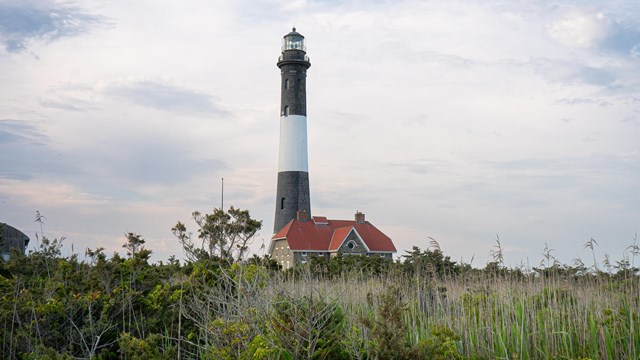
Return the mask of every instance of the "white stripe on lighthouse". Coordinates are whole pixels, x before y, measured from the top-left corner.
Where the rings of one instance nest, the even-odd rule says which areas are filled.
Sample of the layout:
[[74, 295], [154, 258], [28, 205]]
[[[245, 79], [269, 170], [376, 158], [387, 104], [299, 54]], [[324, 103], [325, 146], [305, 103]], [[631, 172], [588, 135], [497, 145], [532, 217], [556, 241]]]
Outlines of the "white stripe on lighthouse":
[[291, 171], [301, 171], [308, 172], [307, 135], [307, 121], [306, 116], [300, 115], [280, 116], [280, 132], [279, 165], [278, 172]]

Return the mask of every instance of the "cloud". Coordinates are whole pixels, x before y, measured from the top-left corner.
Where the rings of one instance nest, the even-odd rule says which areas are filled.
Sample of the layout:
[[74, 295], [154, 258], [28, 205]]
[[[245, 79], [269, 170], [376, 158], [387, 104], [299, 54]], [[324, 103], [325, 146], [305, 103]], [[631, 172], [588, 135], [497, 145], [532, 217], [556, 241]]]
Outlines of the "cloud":
[[39, 144], [46, 138], [33, 126], [26, 122], [7, 119], [2, 119], [0, 122], [0, 144], [15, 143], [23, 142], [33, 144]]
[[68, 101], [50, 100], [45, 99], [41, 99], [39, 102], [40, 105], [46, 108], [50, 108], [63, 110], [74, 111], [83, 111], [83, 109], [72, 103]]
[[184, 144], [173, 144], [167, 139], [140, 139], [133, 142], [123, 142], [118, 145], [122, 151], [113, 151], [97, 155], [104, 158], [109, 163], [103, 164], [104, 168], [99, 171], [103, 176], [119, 182], [124, 180], [125, 184], [171, 185], [183, 183], [209, 172], [230, 169], [229, 165], [218, 159], [200, 159], [189, 156]]
[[106, 23], [106, 19], [100, 16], [88, 14], [81, 8], [65, 2], [45, 1], [9, 1], [0, 3], [0, 39], [9, 53], [18, 53], [27, 49], [31, 41], [38, 41], [50, 42], [61, 38], [76, 36], [87, 32], [94, 26]]
[[626, 123], [634, 124], [636, 126], [640, 126], [640, 116], [630, 116], [621, 120], [621, 122]]
[[595, 100], [588, 98], [564, 98], [556, 101], [555, 103], [558, 104], [574, 105], [579, 104], [591, 104], [595, 102]]
[[496, 162], [488, 162], [486, 163], [497, 170], [514, 171], [518, 175], [524, 175], [527, 171], [540, 174], [546, 173], [574, 175], [579, 175], [585, 173], [598, 173], [603, 176], [617, 174], [627, 176], [640, 176], [640, 154], [636, 153], [626, 153], [617, 155], [607, 154], [600, 155], [596, 154], [580, 157], [558, 157], [551, 159], [532, 158], [506, 161]]
[[0, 161], [3, 165], [0, 169], [0, 178], [17, 179], [29, 179], [40, 173], [58, 173], [71, 171], [71, 167], [62, 161], [59, 153], [55, 152], [48, 144], [49, 140], [38, 128], [26, 122], [22, 121], [10, 120], [5, 119], [0, 121]]
[[178, 184], [184, 184], [220, 171], [228, 171], [232, 168], [223, 160], [192, 153], [188, 143], [175, 138], [173, 134], [166, 135], [150, 130], [145, 134], [136, 132], [124, 133], [117, 138], [109, 138], [110, 147], [92, 146], [69, 151], [56, 149], [52, 141], [36, 126], [25, 121], [9, 120], [0, 120], [0, 166], [0, 179], [22, 181], [27, 180], [31, 183], [47, 181], [65, 183], [76, 189], [73, 199], [86, 198], [85, 194], [102, 194], [106, 197], [123, 199], [142, 198], [153, 194], [157, 195]]
[[546, 58], [537, 58], [527, 62], [536, 72], [551, 81], [560, 83], [565, 85], [582, 84], [601, 86], [607, 86], [612, 84], [616, 79], [615, 73], [605, 68], [599, 68], [586, 65], [577, 64], [566, 60], [558, 60]]
[[509, 161], [495, 162], [485, 162], [486, 167], [493, 173], [500, 174], [499, 184], [510, 184], [509, 188], [499, 189], [506, 192], [510, 189], [534, 197], [546, 197], [550, 200], [579, 199], [573, 201], [596, 202], [610, 205], [615, 204], [632, 210], [636, 208], [637, 199], [627, 191], [640, 180], [640, 153], [607, 154], [597, 154], [586, 156], [564, 157], [557, 157], [552, 159], [530, 158]]
[[[640, 153], [623, 153], [616, 155], [606, 154], [582, 156], [543, 158], [519, 158], [512, 160], [499, 160], [452, 163], [436, 160], [414, 159], [386, 164], [407, 184], [420, 184], [416, 187], [407, 186], [405, 190], [412, 198], [419, 199], [423, 195], [433, 204], [466, 204], [466, 206], [506, 206], [514, 209], [526, 208], [532, 211], [540, 211], [551, 206], [562, 206], [569, 205], [568, 201], [578, 201], [606, 204], [615, 204], [621, 208], [635, 209], [637, 200], [628, 193], [628, 189], [640, 180]], [[398, 196], [403, 196], [398, 192], [394, 192]]]
[[569, 47], [586, 49], [597, 49], [634, 57], [638, 57], [638, 53], [640, 48], [640, 30], [634, 28], [632, 24], [626, 24], [618, 21], [613, 17], [600, 11], [595, 12], [581, 9], [574, 9], [554, 21], [548, 25], [548, 31], [552, 38], [561, 43]]
[[228, 115], [228, 112], [219, 105], [215, 103], [212, 97], [204, 93], [184, 88], [170, 84], [161, 83], [149, 80], [134, 80], [132, 81], [121, 81], [109, 83], [101, 86], [103, 93], [116, 98], [131, 102], [137, 105], [158, 110], [173, 112], [202, 113], [206, 113], [220, 115]]
[[382, 165], [384, 168], [391, 169], [397, 169], [400, 171], [419, 175], [444, 174], [450, 174], [456, 166], [454, 162], [440, 160], [428, 159], [417, 159], [410, 161], [399, 161], [389, 162]]
[[87, 193], [76, 186], [67, 182], [52, 181], [44, 179], [25, 182], [19, 179], [4, 179], [0, 178], [0, 193], [7, 194], [5, 198], [17, 198], [21, 200], [23, 205], [36, 207], [43, 204], [61, 204], [79, 206], [85, 211], [93, 206], [99, 206], [108, 205], [111, 199], [101, 195]]
[[548, 27], [548, 31], [554, 39], [567, 46], [579, 48], [590, 48], [598, 46], [613, 32], [613, 21], [601, 12], [594, 13], [578, 10], [573, 10], [552, 22]]

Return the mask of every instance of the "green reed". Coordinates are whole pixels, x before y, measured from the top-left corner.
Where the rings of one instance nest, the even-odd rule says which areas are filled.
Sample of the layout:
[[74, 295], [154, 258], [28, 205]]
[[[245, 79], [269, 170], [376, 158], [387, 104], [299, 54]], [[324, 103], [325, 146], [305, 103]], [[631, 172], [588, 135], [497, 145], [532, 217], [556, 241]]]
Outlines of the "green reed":
[[337, 300], [353, 325], [360, 326], [359, 317], [372, 310], [366, 302], [366, 293], [381, 294], [390, 286], [396, 286], [402, 291], [397, 303], [405, 308], [404, 317], [408, 329], [407, 340], [415, 344], [429, 338], [436, 326], [448, 328], [458, 335], [457, 350], [466, 358], [491, 359], [640, 359], [640, 318], [640, 285], [638, 276], [620, 279], [604, 273], [584, 274], [579, 276], [555, 275], [490, 275], [474, 273], [441, 278], [435, 277], [410, 277], [399, 274], [389, 274], [379, 277], [367, 277], [360, 274], [349, 274], [330, 280], [317, 279], [311, 276], [305, 279], [289, 280], [281, 283], [294, 293], [316, 292]]

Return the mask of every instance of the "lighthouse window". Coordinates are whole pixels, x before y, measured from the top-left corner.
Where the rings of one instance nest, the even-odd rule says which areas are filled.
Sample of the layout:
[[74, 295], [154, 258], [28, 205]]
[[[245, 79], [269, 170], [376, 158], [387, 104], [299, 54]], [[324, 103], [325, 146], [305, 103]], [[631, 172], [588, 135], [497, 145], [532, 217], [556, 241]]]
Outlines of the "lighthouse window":
[[284, 87], [285, 89], [289, 89], [289, 79], [285, 79]]
[[290, 107], [286, 106], [284, 108], [284, 116], [288, 116], [289, 114], [289, 108]]
[[285, 198], [284, 197], [282, 199], [281, 198], [280, 209], [284, 209]]

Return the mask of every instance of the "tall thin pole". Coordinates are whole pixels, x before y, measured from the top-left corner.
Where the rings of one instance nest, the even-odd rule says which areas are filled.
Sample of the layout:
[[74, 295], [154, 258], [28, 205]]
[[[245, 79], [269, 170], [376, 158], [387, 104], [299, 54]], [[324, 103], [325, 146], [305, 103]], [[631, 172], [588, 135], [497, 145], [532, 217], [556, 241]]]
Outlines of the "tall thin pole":
[[224, 210], [224, 178], [221, 178], [221, 210], [225, 211]]

